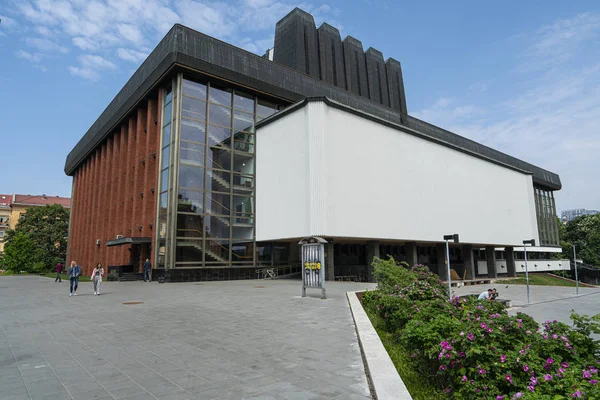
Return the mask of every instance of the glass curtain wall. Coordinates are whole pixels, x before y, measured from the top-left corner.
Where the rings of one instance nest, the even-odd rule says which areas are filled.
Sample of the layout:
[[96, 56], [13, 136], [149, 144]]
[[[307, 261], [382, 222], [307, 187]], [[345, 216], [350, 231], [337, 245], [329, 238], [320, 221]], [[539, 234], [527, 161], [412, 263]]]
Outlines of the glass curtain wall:
[[[172, 197], [167, 194], [163, 203], [163, 186], [166, 191], [169, 185], [161, 185], [160, 215], [166, 214], [166, 210], [172, 210], [173, 229], [166, 231], [175, 233], [175, 242], [170, 247], [166, 233], [166, 263], [177, 268], [240, 266], [255, 264], [254, 178], [255, 170], [255, 141], [254, 126], [257, 121], [276, 112], [277, 106], [247, 93], [206, 81], [197, 81], [179, 75], [181, 90], [177, 109], [174, 115], [179, 129], [176, 135], [170, 135], [173, 139], [169, 141], [170, 130], [163, 127], [163, 149], [169, 143], [179, 151], [162, 151], [163, 176], [169, 176], [169, 169], [175, 170], [173, 182], [176, 194]], [[173, 249], [174, 256], [170, 262], [169, 249]], [[173, 199], [173, 206], [168, 206], [169, 196]]]
[[158, 205], [157, 254], [157, 258], [154, 263], [159, 268], [164, 268], [167, 264], [167, 249], [171, 240], [168, 225], [170, 212], [169, 204], [170, 190], [171, 184], [172, 158], [171, 154], [173, 135], [171, 134], [173, 123], [173, 85], [162, 90], [162, 99], [161, 138], [160, 167], [159, 184], [160, 190]]
[[556, 213], [555, 202], [552, 191], [546, 190], [535, 185], [535, 200], [537, 219], [541, 245], [559, 246], [558, 227], [558, 222]]

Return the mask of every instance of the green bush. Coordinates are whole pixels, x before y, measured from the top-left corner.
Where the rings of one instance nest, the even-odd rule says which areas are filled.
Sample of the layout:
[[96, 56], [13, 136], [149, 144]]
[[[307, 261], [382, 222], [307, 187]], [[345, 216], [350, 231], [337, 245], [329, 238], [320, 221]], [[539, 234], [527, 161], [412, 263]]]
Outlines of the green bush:
[[374, 268], [374, 277], [378, 285], [378, 289], [384, 292], [391, 292], [395, 286], [404, 286], [410, 283], [414, 279], [413, 274], [410, 273], [408, 264], [404, 262], [397, 263], [392, 256], [388, 256], [387, 260], [375, 257], [372, 265]]
[[411, 358], [423, 379], [449, 394], [455, 399], [555, 399], [579, 397], [591, 399], [600, 397], [599, 372], [600, 344], [590, 336], [600, 333], [600, 316], [593, 317], [572, 314], [573, 328], [555, 321], [545, 323], [541, 326], [527, 314], [508, 315], [502, 304], [473, 298], [447, 300], [444, 286], [437, 277], [421, 266], [398, 273], [396, 264], [391, 258], [380, 264], [380, 275], [385, 281], [379, 290], [367, 292], [363, 295], [363, 303], [368, 312], [381, 318], [383, 327], [403, 349], [411, 349]]

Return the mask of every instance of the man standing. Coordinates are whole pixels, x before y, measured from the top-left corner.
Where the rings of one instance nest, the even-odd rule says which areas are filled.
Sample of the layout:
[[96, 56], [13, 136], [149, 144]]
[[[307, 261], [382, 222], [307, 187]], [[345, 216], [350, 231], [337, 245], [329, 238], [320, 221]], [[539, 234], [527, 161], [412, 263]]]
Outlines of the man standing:
[[69, 296], [75, 295], [76, 297], [77, 293], [76, 293], [78, 286], [78, 281], [79, 277], [81, 274], [81, 269], [79, 265], [77, 265], [75, 261], [72, 261], [70, 266], [68, 269], [68, 274], [70, 282], [70, 292]]
[[57, 275], [55, 281], [56, 282], [62, 282], [61, 278], [61, 274], [63, 270], [63, 265], [60, 261], [56, 266], [56, 271]]
[[144, 281], [145, 283], [147, 279], [149, 283], [150, 281], [151, 283], [151, 264], [149, 259], [147, 258], [143, 265], [144, 277]]

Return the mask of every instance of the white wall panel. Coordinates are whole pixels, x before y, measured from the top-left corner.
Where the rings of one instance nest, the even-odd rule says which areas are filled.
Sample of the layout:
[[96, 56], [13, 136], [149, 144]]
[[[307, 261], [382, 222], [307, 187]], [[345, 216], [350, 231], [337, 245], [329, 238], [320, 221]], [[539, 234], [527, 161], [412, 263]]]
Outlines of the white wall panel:
[[531, 176], [474, 157], [319, 102], [311, 102], [305, 107], [287, 115], [257, 131], [257, 240], [305, 236], [309, 234], [337, 237], [393, 239], [440, 242], [443, 234], [460, 233], [462, 242], [483, 244], [518, 245], [526, 238], [538, 238]]

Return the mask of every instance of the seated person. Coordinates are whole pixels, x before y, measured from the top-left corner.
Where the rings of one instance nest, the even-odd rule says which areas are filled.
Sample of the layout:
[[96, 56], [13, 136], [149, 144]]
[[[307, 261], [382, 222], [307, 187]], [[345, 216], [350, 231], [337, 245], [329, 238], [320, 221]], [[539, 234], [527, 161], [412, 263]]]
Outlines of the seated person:
[[488, 289], [488, 290], [482, 293], [478, 296], [478, 300], [492, 300], [493, 298], [493, 289]]

